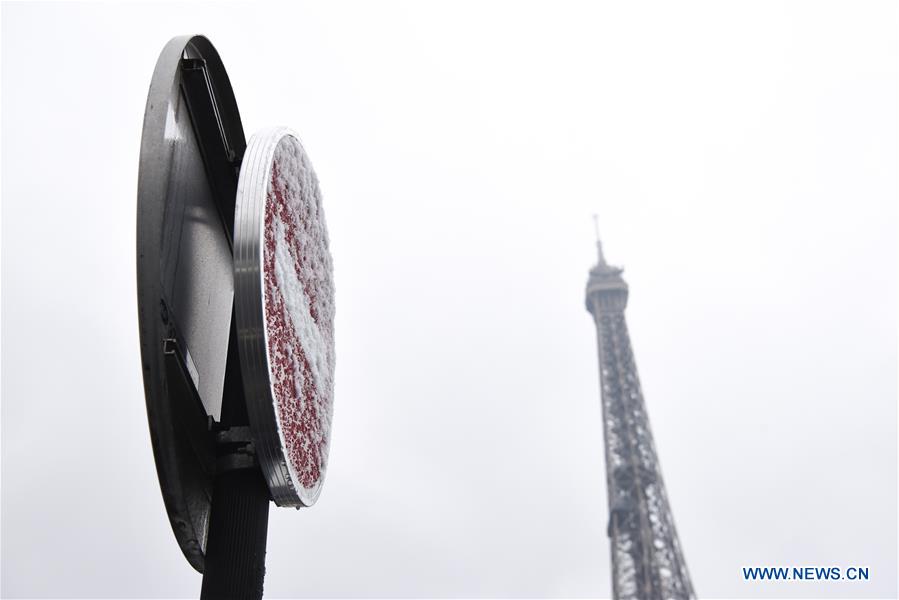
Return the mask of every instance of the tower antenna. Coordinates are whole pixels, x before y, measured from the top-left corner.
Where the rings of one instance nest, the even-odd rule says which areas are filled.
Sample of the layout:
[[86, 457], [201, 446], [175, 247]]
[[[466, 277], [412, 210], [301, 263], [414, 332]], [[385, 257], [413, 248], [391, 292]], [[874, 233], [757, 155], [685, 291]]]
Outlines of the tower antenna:
[[598, 260], [598, 264], [602, 265], [606, 264], [602, 250], [602, 246], [599, 234], [598, 219], [598, 215], [593, 213], [592, 217], [593, 217], [595, 235]]

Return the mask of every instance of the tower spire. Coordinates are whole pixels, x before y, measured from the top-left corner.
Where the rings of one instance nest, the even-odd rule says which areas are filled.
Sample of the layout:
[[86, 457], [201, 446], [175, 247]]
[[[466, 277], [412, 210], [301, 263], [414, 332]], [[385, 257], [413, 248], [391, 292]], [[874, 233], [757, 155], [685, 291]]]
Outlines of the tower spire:
[[607, 264], [605, 260], [602, 248], [602, 245], [599, 234], [598, 219], [597, 213], [592, 215], [593, 218], [595, 234], [598, 260], [598, 265], [605, 265]]

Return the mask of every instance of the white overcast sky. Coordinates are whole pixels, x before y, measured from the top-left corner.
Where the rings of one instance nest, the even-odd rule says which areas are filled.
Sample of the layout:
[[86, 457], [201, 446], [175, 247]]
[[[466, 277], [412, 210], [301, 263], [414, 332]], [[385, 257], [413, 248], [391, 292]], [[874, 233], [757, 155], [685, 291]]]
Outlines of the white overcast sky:
[[[139, 145], [146, 95], [158, 52], [176, 34], [205, 33], [217, 47], [231, 77], [247, 133], [282, 124], [298, 130], [322, 181], [338, 290], [335, 430], [328, 476], [319, 503], [309, 510], [271, 509], [266, 585], [267, 597], [609, 597], [611, 589], [595, 331], [582, 299], [594, 253], [591, 214], [597, 212], [608, 260], [623, 265], [632, 293], [627, 315], [661, 464], [686, 559], [699, 597], [895, 597], [897, 592], [897, 83], [897, 7], [893, 2], [453, 3], [141, 4], [3, 4], [2, 24], [2, 595], [9, 597], [194, 597], [201, 581], [182, 556], [167, 521], [152, 459], [141, 380], [135, 288], [135, 219]], [[867, 583], [745, 583], [741, 566], [869, 566]]]

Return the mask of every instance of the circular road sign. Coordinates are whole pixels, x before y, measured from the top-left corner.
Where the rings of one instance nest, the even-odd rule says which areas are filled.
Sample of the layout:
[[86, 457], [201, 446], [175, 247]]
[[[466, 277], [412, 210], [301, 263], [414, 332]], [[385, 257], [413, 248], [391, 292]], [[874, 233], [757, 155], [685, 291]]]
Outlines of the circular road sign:
[[213, 480], [216, 466], [215, 440], [211, 430], [222, 419], [223, 395], [227, 395], [226, 373], [236, 371], [236, 359], [228, 361], [233, 301], [232, 234], [238, 171], [246, 144], [238, 109], [227, 73], [213, 45], [203, 36], [186, 36], [172, 39], [160, 53], [152, 78], [145, 111], [140, 152], [137, 213], [137, 284], [141, 354], [148, 419], [158, 477], [170, 523], [183, 553], [194, 568], [203, 572]]
[[235, 305], [239, 353], [248, 413], [257, 456], [274, 501], [280, 506], [311, 506], [319, 496], [327, 464], [333, 404], [335, 354], [334, 349], [334, 289], [328, 236], [317, 177], [297, 135], [285, 128], [272, 128], [253, 135], [247, 146], [237, 190], [234, 241]]

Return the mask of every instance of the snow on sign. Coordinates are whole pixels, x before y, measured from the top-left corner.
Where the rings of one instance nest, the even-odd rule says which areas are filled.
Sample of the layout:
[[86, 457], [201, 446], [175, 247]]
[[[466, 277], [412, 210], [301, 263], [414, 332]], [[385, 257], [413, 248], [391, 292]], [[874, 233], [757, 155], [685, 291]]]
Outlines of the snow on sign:
[[251, 136], [240, 171], [236, 202], [234, 239], [235, 307], [240, 359], [249, 416], [256, 452], [274, 501], [280, 506], [311, 506], [319, 496], [326, 469], [332, 416], [335, 359], [333, 326], [334, 312], [334, 288], [328, 238], [318, 182], [311, 163], [296, 135], [287, 128], [272, 128]]

